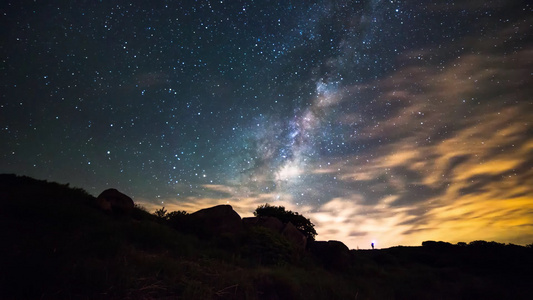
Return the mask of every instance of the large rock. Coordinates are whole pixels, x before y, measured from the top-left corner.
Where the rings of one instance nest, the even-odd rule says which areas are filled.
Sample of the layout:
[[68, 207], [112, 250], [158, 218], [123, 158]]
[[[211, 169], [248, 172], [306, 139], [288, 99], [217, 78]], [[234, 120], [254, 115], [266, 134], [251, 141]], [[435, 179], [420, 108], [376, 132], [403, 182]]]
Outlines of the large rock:
[[288, 222], [282, 230], [281, 233], [284, 237], [292, 243], [299, 248], [304, 249], [306, 248], [307, 241], [307, 237], [290, 222]]
[[327, 268], [341, 270], [347, 268], [350, 264], [350, 252], [348, 247], [343, 243], [339, 241], [332, 240], [328, 241], [315, 241], [309, 244], [309, 248], [310, 252], [315, 255], [319, 261], [323, 263]]
[[283, 236], [292, 244], [298, 248], [305, 249], [307, 242], [307, 237], [290, 222], [283, 224], [278, 218], [270, 216], [265, 217], [253, 217], [243, 218], [242, 222], [244, 227], [248, 228], [256, 226], [266, 228], [274, 232], [279, 233]]
[[98, 196], [96, 200], [98, 206], [103, 210], [115, 213], [128, 213], [133, 210], [134, 206], [133, 200], [128, 196], [122, 193], [115, 189], [107, 189]]
[[195, 231], [201, 234], [210, 235], [218, 235], [224, 233], [229, 233], [236, 234], [242, 232], [242, 220], [238, 213], [234, 211], [230, 205], [219, 205], [209, 208], [203, 209], [191, 214], [189, 218], [194, 231]]
[[258, 217], [244, 217], [246, 218], [242, 218], [242, 222], [244, 227], [247, 228], [249, 228], [257, 225], [258, 221]]
[[277, 218], [275, 217], [268, 216], [266, 217], [251, 217], [243, 218], [242, 220], [244, 227], [248, 228], [254, 226], [258, 226], [263, 227], [269, 229], [274, 232], [280, 233], [282, 230], [284, 226], [282, 222]]

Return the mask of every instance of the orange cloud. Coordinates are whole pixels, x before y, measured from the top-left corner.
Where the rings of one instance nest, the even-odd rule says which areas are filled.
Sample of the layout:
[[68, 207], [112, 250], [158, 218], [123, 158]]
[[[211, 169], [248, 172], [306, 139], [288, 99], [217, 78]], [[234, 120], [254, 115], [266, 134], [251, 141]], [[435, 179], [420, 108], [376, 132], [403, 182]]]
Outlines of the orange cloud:
[[[210, 206], [229, 203], [243, 216], [250, 216], [257, 206], [269, 202], [303, 214], [315, 223], [319, 240], [339, 239], [352, 248], [368, 248], [373, 240], [379, 248], [400, 245], [420, 245], [423, 240], [469, 241], [482, 239], [524, 244], [533, 242], [533, 124], [531, 120], [533, 87], [529, 84], [533, 53], [532, 47], [505, 52], [501, 50], [509, 38], [518, 38], [531, 32], [532, 19], [513, 23], [497, 34], [491, 41], [468, 38], [458, 42], [470, 49], [450, 58], [449, 50], [457, 48], [457, 44], [437, 49], [428, 49], [404, 53], [402, 60], [404, 66], [388, 77], [366, 85], [347, 88], [339, 95], [322, 94], [317, 100], [318, 112], [310, 110], [305, 121], [314, 126], [320, 111], [337, 109], [347, 101], [370, 99], [362, 109], [388, 112], [376, 119], [367, 119], [365, 111], [341, 114], [337, 121], [342, 126], [353, 127], [354, 134], [346, 136], [345, 142], [355, 145], [367, 143], [374, 146], [369, 150], [360, 150], [347, 155], [342, 154], [306, 163], [306, 170], [287, 165], [278, 176], [285, 181], [290, 181], [292, 177], [309, 176], [316, 178], [310, 184], [336, 193], [318, 204], [312, 199], [305, 205], [296, 205], [290, 193], [290, 182], [271, 193], [259, 193], [234, 185], [207, 185], [203, 187], [222, 197], [192, 197], [164, 200], [167, 209], [193, 211]], [[161, 207], [146, 203], [149, 211]], [[257, 175], [252, 181], [259, 182], [267, 180]]]

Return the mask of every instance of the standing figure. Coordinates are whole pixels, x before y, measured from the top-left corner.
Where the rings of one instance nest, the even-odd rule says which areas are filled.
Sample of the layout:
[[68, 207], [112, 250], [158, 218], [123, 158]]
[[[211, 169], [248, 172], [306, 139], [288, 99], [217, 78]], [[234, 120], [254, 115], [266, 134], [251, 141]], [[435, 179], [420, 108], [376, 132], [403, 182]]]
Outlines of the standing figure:
[[374, 243], [372, 241], [371, 246], [373, 250], [374, 248]]

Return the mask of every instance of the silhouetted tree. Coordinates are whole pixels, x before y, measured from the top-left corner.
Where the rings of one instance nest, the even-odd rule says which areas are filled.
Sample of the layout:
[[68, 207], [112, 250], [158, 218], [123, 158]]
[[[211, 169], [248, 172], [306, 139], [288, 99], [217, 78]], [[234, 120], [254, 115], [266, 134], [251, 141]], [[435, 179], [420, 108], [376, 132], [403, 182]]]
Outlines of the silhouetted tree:
[[308, 240], [314, 240], [317, 234], [314, 228], [314, 224], [308, 219], [298, 213], [287, 210], [282, 206], [272, 206], [267, 203], [267, 204], [259, 206], [254, 212], [254, 216], [259, 217], [265, 217], [269, 216], [278, 218], [281, 222], [285, 224], [290, 222], [298, 229], [307, 236]]

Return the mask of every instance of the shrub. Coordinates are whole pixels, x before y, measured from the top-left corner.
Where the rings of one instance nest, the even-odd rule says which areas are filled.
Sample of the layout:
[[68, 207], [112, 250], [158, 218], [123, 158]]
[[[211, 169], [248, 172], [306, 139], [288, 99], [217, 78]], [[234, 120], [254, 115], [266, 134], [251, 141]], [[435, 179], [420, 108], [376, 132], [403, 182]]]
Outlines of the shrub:
[[160, 219], [166, 219], [167, 213], [167, 211], [164, 206], [163, 207], [159, 209], [154, 212], [154, 215]]

